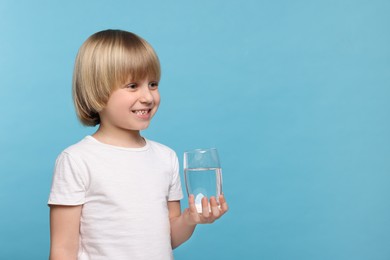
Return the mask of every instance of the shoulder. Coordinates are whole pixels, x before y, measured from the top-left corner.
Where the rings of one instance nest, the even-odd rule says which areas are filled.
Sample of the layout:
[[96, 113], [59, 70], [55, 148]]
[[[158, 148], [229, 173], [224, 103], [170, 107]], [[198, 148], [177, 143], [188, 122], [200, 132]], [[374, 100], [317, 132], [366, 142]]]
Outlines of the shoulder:
[[84, 151], [91, 149], [93, 149], [94, 143], [90, 137], [88, 135], [78, 142], [74, 144], [69, 146], [62, 151], [62, 153], [71, 154], [77, 154]]
[[154, 158], [158, 158], [171, 164], [176, 164], [178, 159], [176, 152], [171, 148], [165, 145], [154, 141], [148, 140], [147, 140], [149, 147], [149, 149], [148, 150], [152, 153], [150, 154], [156, 157]]
[[163, 144], [159, 143], [155, 141], [149, 140], [147, 140], [151, 149], [165, 153], [172, 154], [176, 155], [175, 151], [169, 147]]
[[58, 155], [57, 160], [60, 160], [64, 158], [81, 158], [84, 156], [83, 155], [87, 154], [94, 149], [93, 144], [94, 143], [89, 140], [88, 136], [78, 142], [72, 145], [71, 145], [66, 148]]

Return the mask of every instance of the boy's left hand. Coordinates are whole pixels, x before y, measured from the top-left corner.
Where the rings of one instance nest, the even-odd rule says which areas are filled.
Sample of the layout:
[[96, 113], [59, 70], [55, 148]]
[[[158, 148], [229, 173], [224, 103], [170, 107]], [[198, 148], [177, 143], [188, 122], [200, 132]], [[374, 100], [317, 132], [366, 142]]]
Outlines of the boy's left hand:
[[189, 225], [203, 224], [207, 224], [212, 223], [223, 215], [228, 211], [228, 206], [225, 199], [223, 195], [220, 195], [219, 198], [220, 206], [219, 206], [215, 197], [211, 197], [209, 204], [207, 197], [202, 197], [202, 213], [198, 213], [196, 208], [195, 203], [194, 195], [190, 195], [188, 200], [189, 204], [189, 208], [185, 209], [184, 213], [184, 217], [186, 221]]

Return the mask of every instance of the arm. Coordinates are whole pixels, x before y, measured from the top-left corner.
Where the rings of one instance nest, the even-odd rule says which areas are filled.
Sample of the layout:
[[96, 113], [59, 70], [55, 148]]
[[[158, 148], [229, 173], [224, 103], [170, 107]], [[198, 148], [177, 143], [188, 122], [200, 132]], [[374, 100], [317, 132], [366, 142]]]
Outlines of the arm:
[[182, 214], [181, 213], [181, 208], [180, 201], [169, 201], [168, 204], [169, 216], [171, 228], [171, 241], [172, 247], [173, 249], [177, 247], [189, 239], [193, 233], [195, 229], [196, 225], [195, 223], [187, 223], [185, 222]]
[[76, 260], [77, 258], [79, 243], [79, 230], [81, 213], [82, 205], [74, 206], [70, 206], [50, 205], [50, 260]]
[[219, 198], [221, 206], [219, 208], [215, 198], [213, 197], [210, 198], [210, 206], [211, 212], [209, 209], [209, 204], [207, 199], [205, 196], [202, 200], [202, 206], [203, 210], [202, 213], [198, 213], [195, 205], [194, 196], [190, 194], [189, 199], [189, 208], [185, 209], [182, 214], [181, 211], [180, 201], [172, 201], [168, 202], [168, 206], [170, 222], [171, 226], [171, 243], [173, 249], [177, 247], [189, 239], [193, 233], [197, 224], [212, 223], [219, 218], [228, 211], [228, 206], [222, 194]]

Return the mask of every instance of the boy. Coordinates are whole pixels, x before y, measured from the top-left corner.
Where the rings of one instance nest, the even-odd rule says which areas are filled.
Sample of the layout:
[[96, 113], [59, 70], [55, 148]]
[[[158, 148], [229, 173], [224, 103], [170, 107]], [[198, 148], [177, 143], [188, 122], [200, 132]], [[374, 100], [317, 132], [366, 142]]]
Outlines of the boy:
[[172, 249], [178, 246], [190, 238], [197, 224], [204, 223], [212, 223], [229, 209], [222, 195], [219, 206], [215, 198], [210, 198], [210, 210], [207, 198], [202, 199], [203, 212], [199, 214], [196, 209], [193, 196], [189, 196], [189, 208], [181, 212], [180, 201], [182, 194], [177, 156], [170, 148], [142, 137], [140, 131], [147, 128], [160, 103], [158, 84], [160, 77], [160, 66], [157, 55], [147, 42], [133, 33], [117, 30], [105, 30], [93, 35], [82, 45], [76, 58], [73, 81], [73, 97], [78, 117], [84, 125], [92, 126], [99, 125], [97, 132], [64, 150], [57, 159], [49, 201], [51, 238], [50, 259], [108, 259], [112, 260], [131, 259], [173, 259]]

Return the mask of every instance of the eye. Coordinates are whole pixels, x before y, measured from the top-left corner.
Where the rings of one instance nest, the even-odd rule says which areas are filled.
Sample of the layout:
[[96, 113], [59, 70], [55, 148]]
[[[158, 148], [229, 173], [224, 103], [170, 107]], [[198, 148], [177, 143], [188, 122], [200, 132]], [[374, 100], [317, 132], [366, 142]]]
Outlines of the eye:
[[149, 83], [149, 88], [154, 90], [155, 89], [159, 88], [158, 87], [158, 82], [154, 81], [153, 81]]
[[137, 88], [137, 84], [135, 83], [128, 83], [130, 84], [126, 84], [125, 87], [126, 88], [131, 90], [135, 90]]

